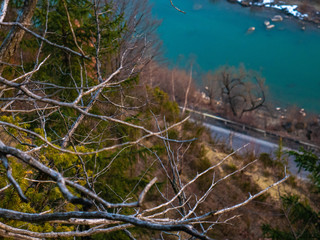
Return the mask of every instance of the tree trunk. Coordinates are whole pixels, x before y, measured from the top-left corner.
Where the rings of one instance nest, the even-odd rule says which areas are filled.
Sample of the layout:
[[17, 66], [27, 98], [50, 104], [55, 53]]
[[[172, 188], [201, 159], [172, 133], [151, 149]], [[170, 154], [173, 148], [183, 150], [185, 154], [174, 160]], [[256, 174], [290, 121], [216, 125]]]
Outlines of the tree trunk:
[[[17, 26], [13, 26], [3, 42], [0, 47], [0, 61], [4, 62], [8, 62], [12, 56], [13, 56], [21, 41], [25, 33], [25, 31]], [[35, 8], [36, 8], [37, 0], [26, 0], [25, 2], [24, 0], [24, 5], [22, 11], [18, 16], [16, 22], [18, 22], [24, 25], [30, 25], [34, 12]], [[0, 74], [2, 73], [5, 65], [1, 64], [0, 65]]]

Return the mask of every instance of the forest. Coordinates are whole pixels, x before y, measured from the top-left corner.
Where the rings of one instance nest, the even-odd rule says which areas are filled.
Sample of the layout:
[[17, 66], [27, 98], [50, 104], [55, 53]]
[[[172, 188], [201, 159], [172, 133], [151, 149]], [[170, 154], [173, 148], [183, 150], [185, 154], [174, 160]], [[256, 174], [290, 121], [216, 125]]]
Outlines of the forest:
[[[0, 239], [236, 239], [255, 239], [264, 237], [275, 239], [315, 239], [320, 236], [319, 213], [319, 158], [311, 152], [285, 152], [280, 144], [275, 159], [268, 154], [255, 155], [248, 144], [239, 149], [233, 149], [228, 144], [215, 140], [210, 133], [201, 123], [191, 118], [186, 109], [202, 99], [193, 82], [191, 71], [171, 70], [159, 63], [161, 58], [160, 41], [156, 33], [160, 21], [151, 16], [151, 7], [147, 0], [91, 1], [60, 0], [48, 1], [34, 0], [16, 1], [2, 0], [0, 10], [0, 232]], [[216, 105], [214, 97], [218, 88], [225, 106], [221, 111], [243, 120], [257, 109], [264, 108], [266, 96], [262, 77], [257, 73], [241, 68], [223, 67], [218, 73], [206, 75], [206, 94], [210, 96], [207, 106], [212, 107]], [[302, 181], [290, 174], [286, 167], [288, 154], [295, 157], [300, 168], [311, 172], [311, 181]], [[216, 82], [218, 76], [224, 76], [223, 81]], [[172, 1], [168, 1], [168, 7], [175, 7]], [[209, 84], [209, 79], [214, 79], [213, 84]], [[184, 107], [181, 112], [179, 105]]]

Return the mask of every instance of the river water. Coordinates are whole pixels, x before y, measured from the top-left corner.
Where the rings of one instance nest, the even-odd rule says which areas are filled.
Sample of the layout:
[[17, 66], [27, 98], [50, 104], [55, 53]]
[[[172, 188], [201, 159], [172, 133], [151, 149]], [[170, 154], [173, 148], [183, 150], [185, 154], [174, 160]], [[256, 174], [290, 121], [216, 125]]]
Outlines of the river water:
[[[263, 8], [244, 8], [237, 4], [232, 4], [224, 0], [173, 0], [176, 6], [187, 12], [184, 15], [171, 7], [169, 0], [150, 0], [153, 4], [153, 14], [159, 19], [163, 20], [158, 32], [163, 42], [163, 49], [166, 57], [169, 61], [171, 68], [175, 65], [182, 55], [186, 58], [194, 55], [201, 71], [215, 70], [220, 66], [227, 64], [237, 66], [242, 62], [247, 69], [253, 69], [261, 72], [269, 89], [270, 98], [277, 104], [282, 106], [295, 105], [315, 112], [320, 113], [320, 30], [315, 26], [307, 25], [305, 31], [301, 30], [302, 23], [291, 17], [285, 18], [283, 22], [275, 22], [276, 27], [266, 31], [263, 22], [279, 12], [275, 10]], [[246, 33], [249, 27], [255, 27], [255, 31], [251, 33]]]

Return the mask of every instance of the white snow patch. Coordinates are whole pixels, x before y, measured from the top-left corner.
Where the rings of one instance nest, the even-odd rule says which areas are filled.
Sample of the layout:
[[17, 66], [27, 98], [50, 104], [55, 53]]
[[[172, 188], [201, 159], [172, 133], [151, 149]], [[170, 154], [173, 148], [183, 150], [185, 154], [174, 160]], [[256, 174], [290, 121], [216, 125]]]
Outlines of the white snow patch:
[[[258, 6], [263, 6], [278, 9], [288, 13], [294, 16], [300, 18], [298, 19], [303, 19], [309, 16], [307, 15], [309, 14], [303, 14], [301, 13], [297, 10], [298, 6], [299, 5], [281, 5], [273, 4], [274, 2], [274, 0], [262, 0], [264, 1], [260, 2], [253, 3], [253, 5]], [[236, 0], [240, 3], [243, 1], [241, 0]]]
[[273, 0], [264, 0], [261, 2], [257, 2], [253, 3], [253, 5], [258, 6], [270, 5], [271, 4], [275, 1]]
[[298, 5], [273, 5], [270, 7], [274, 8], [288, 12], [288, 13], [301, 19], [306, 18], [304, 17], [308, 17], [308, 14], [303, 14], [296, 10], [298, 7]]
[[263, 2], [261, 3], [266, 4], [270, 4], [274, 2], [274, 0], [263, 0]]

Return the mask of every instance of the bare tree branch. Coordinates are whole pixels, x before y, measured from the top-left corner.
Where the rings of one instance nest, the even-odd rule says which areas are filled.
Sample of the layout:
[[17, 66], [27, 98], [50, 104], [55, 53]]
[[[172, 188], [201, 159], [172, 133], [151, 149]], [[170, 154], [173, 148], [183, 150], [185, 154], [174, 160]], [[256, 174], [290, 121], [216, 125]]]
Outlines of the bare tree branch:
[[176, 7], [172, 0], [170, 0], [171, 5], [178, 11], [185, 14], [185, 12], [180, 9]]
[[9, 2], [9, 0], [3, 0], [2, 5], [1, 3], [0, 14], [0, 22], [4, 22], [3, 21], [6, 15]]

